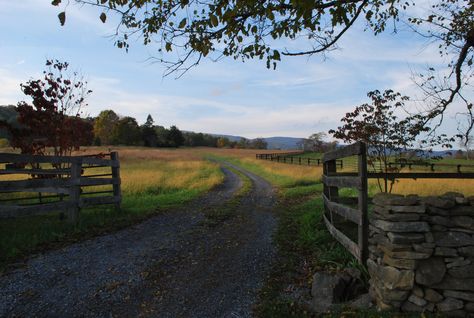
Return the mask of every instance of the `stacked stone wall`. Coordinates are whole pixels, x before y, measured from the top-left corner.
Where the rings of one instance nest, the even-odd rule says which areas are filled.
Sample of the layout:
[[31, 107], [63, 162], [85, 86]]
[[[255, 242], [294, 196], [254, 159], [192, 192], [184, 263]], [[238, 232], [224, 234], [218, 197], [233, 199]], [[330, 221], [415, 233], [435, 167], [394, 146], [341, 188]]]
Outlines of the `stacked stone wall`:
[[379, 309], [387, 309], [411, 312], [440, 312], [448, 316], [474, 316], [474, 197], [465, 198], [462, 194], [451, 192], [439, 197], [419, 197], [415, 195], [404, 196], [387, 194], [376, 195], [373, 200], [373, 208], [370, 215], [369, 236], [369, 258], [367, 265], [370, 276], [370, 291]]

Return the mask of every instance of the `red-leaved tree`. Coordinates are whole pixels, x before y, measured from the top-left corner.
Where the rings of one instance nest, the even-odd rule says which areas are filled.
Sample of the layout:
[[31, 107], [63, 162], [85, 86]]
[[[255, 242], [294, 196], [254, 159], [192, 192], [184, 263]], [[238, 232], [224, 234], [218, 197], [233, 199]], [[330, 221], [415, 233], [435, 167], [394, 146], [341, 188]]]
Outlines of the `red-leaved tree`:
[[389, 173], [396, 172], [397, 168], [391, 167], [390, 162], [410, 150], [440, 145], [449, 148], [454, 140], [442, 134], [427, 140], [420, 138], [423, 133], [428, 133], [431, 129], [423, 123], [423, 115], [411, 115], [399, 119], [398, 115], [404, 109], [405, 103], [409, 98], [391, 90], [386, 90], [382, 92], [375, 90], [367, 94], [371, 101], [355, 108], [354, 112], [349, 112], [340, 121], [344, 124], [335, 130], [329, 131], [334, 137], [348, 143], [363, 141], [368, 145], [368, 163], [374, 171], [385, 173], [383, 185], [378, 178], [379, 189], [383, 192], [391, 192], [394, 181], [392, 177], [390, 187], [388, 185]]
[[31, 104], [24, 101], [19, 102], [17, 106], [18, 118], [17, 118], [19, 126], [16, 127], [6, 122], [0, 122], [0, 126], [6, 128], [11, 136], [11, 146], [20, 149], [22, 153], [40, 155], [52, 154], [58, 156], [70, 155], [73, 150], [78, 150], [80, 146], [90, 144], [93, 138], [93, 125], [81, 118], [82, 109], [86, 106], [85, 99], [92, 92], [87, 89], [87, 83], [75, 72], [67, 74], [68, 63], [55, 60], [47, 60], [46, 69], [43, 73], [43, 78], [35, 80], [30, 80], [25, 84], [21, 84], [21, 88], [25, 95], [29, 96], [32, 100]]

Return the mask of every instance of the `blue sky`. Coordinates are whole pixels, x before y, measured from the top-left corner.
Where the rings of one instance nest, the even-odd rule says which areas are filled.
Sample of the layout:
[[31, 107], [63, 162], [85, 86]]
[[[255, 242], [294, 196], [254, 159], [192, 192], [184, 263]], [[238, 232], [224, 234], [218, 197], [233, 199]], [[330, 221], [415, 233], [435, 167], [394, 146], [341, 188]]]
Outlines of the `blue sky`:
[[[0, 105], [13, 104], [24, 99], [19, 84], [40, 76], [47, 58], [55, 58], [68, 61], [73, 69], [78, 70], [86, 77], [93, 92], [88, 101], [87, 113], [94, 116], [104, 109], [112, 109], [121, 115], [132, 115], [142, 124], [150, 113], [157, 124], [166, 126], [175, 125], [184, 130], [240, 135], [248, 138], [278, 136], [307, 137], [312, 133], [337, 127], [340, 118], [348, 111], [367, 100], [366, 93], [374, 89], [392, 88], [410, 96], [416, 96], [416, 89], [410, 79], [411, 71], [426, 68], [429, 64], [443, 65], [435, 48], [402, 27], [397, 34], [389, 32], [376, 37], [360, 28], [345, 34], [339, 50], [328, 53], [325, 59], [318, 57], [285, 57], [275, 70], [267, 70], [263, 61], [248, 61], [244, 63], [230, 59], [224, 59], [216, 63], [206, 60], [179, 79], [170, 76], [163, 78], [163, 65], [150, 63], [147, 59], [154, 54], [154, 48], [141, 45], [140, 41], [132, 43], [128, 53], [113, 46], [113, 41], [110, 37], [115, 27], [114, 18], [110, 17], [105, 25], [99, 22], [99, 10], [75, 5], [72, 0], [67, 10], [67, 21], [65, 27], [60, 27], [57, 16], [60, 10], [50, 5], [50, 0], [0, 0], [0, 101]], [[452, 107], [444, 130], [455, 133], [454, 116], [457, 107]], [[299, 43], [280, 42], [281, 46], [297, 47]]]

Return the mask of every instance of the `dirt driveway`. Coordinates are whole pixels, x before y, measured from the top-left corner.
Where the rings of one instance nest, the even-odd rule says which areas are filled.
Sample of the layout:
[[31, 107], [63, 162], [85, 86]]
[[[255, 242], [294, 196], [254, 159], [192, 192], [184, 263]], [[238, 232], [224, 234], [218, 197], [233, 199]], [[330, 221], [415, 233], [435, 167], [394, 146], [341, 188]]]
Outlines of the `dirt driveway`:
[[[275, 255], [271, 237], [277, 225], [272, 213], [275, 198], [273, 188], [260, 177], [224, 162], [222, 168], [225, 175], [225, 182], [213, 191], [178, 210], [156, 216], [140, 224], [115, 233], [99, 237], [29, 259], [26, 267], [0, 277], [0, 317], [249, 317], [258, 290], [266, 278]], [[229, 165], [252, 179], [252, 189], [231, 207], [231, 215], [218, 222], [209, 223], [206, 214], [211, 209], [229, 209], [229, 203], [242, 184], [238, 175], [230, 170]]]

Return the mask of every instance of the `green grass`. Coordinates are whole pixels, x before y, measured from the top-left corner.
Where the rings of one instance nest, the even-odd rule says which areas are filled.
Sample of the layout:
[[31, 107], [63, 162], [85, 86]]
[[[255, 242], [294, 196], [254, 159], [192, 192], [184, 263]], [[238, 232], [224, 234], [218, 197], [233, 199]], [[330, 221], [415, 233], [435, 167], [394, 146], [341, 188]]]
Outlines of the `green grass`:
[[[361, 270], [367, 280], [367, 272], [361, 267], [350, 253], [333, 238], [327, 230], [322, 219], [323, 205], [321, 197], [322, 185], [317, 179], [312, 182], [268, 172], [264, 166], [265, 162], [254, 162], [228, 157], [224, 159], [242, 167], [266, 179], [279, 190], [279, 199], [277, 208], [278, 226], [274, 239], [278, 247], [279, 255], [278, 262], [274, 267], [271, 275], [261, 292], [258, 304], [254, 311], [258, 317], [311, 317], [312, 315], [301, 306], [284, 297], [282, 291], [290, 284], [305, 286], [310, 286], [313, 273], [319, 270], [337, 271], [349, 267], [355, 267]], [[372, 314], [368, 313], [366, 317], [376, 317]]]
[[[243, 161], [238, 158], [229, 156], [219, 156], [211, 154], [207, 155], [209, 159], [219, 160], [225, 159], [226, 161], [239, 166], [247, 170], [264, 178], [271, 183], [271, 184], [280, 188], [291, 188], [297, 186], [306, 186], [319, 184], [319, 181], [316, 180], [312, 181], [295, 179], [286, 175], [281, 174], [273, 173], [265, 169], [264, 162], [263, 160], [261, 165], [253, 162]], [[285, 169], [285, 165], [282, 165], [281, 169]]]

